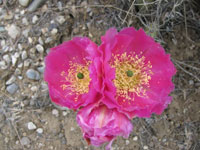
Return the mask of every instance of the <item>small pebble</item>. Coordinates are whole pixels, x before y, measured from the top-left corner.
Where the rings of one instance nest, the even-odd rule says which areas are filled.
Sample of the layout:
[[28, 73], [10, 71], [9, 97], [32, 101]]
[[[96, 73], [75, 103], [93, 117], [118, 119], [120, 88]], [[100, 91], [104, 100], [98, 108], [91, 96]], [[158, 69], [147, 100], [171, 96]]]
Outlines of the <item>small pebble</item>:
[[38, 88], [36, 87], [38, 86], [32, 86], [31, 89], [32, 92], [36, 92]]
[[22, 15], [26, 14], [25, 13], [25, 10], [21, 10], [20, 13]]
[[2, 53], [4, 53], [8, 52], [10, 48], [7, 46], [2, 46]]
[[66, 116], [68, 113], [65, 111], [62, 112], [63, 116]]
[[50, 37], [48, 37], [45, 41], [46, 44], [52, 42], [54, 40]]
[[23, 17], [22, 22], [24, 25], [29, 25], [29, 23], [27, 19], [28, 18], [24, 18]]
[[16, 38], [20, 33], [20, 29], [15, 25], [13, 24], [8, 27], [6, 27], [7, 32], [8, 30], [8, 34], [12, 39], [16, 39]]
[[13, 75], [6, 81], [6, 85], [9, 85], [16, 81], [16, 77]]
[[4, 14], [3, 17], [5, 20], [9, 20], [13, 19], [14, 14], [12, 13], [14, 12], [8, 11], [8, 13]]
[[11, 56], [12, 64], [12, 66], [15, 66], [19, 56], [19, 53], [17, 51], [15, 54]]
[[41, 85], [42, 90], [47, 90], [48, 88], [48, 86], [46, 82], [42, 82]]
[[51, 32], [52, 36], [53, 35], [57, 34], [58, 30], [59, 29], [53, 28]]
[[43, 129], [41, 128], [39, 128], [35, 131], [39, 134], [42, 134], [43, 133]]
[[40, 36], [38, 39], [39, 44], [43, 45], [44, 43], [42, 38]]
[[34, 0], [30, 5], [28, 8], [28, 11], [33, 12], [34, 11], [46, 1], [47, 0]]
[[21, 70], [18, 68], [15, 69], [15, 74], [18, 75], [22, 74], [21, 73]]
[[129, 145], [130, 141], [128, 140], [126, 140], [126, 145]]
[[64, 136], [63, 133], [59, 133], [58, 137], [61, 138]]
[[52, 112], [52, 114], [56, 116], [57, 118], [59, 115], [59, 113], [57, 109], [53, 109]]
[[0, 68], [4, 70], [5, 69], [7, 68], [6, 63], [5, 61], [0, 61]]
[[43, 53], [44, 51], [44, 49], [42, 45], [38, 44], [37, 43], [36, 48], [39, 53]]
[[24, 61], [24, 67], [28, 67], [30, 64], [32, 60], [30, 59], [28, 59]]
[[28, 27], [27, 29], [23, 30], [22, 33], [26, 38], [28, 37], [30, 30]]
[[28, 69], [26, 73], [26, 76], [30, 79], [35, 80], [39, 80], [40, 79], [40, 75], [36, 70], [32, 69]]
[[25, 60], [27, 57], [27, 52], [25, 51], [23, 51], [21, 55], [22, 60]]
[[133, 141], [137, 141], [138, 139], [138, 137], [136, 135], [133, 139]]
[[36, 24], [39, 19], [37, 15], [34, 15], [32, 19], [32, 23], [35, 24]]
[[43, 66], [39, 67], [37, 69], [40, 73], [44, 73], [44, 71], [45, 67]]
[[30, 141], [28, 137], [22, 137], [21, 142], [22, 145], [29, 145], [30, 143]]
[[33, 41], [31, 37], [28, 37], [28, 41], [31, 45]]
[[189, 80], [189, 85], [193, 85], [194, 83], [194, 81], [193, 80]]
[[164, 139], [161, 141], [165, 143], [165, 142], [168, 140], [164, 138]]
[[145, 150], [149, 149], [147, 148], [149, 147], [145, 145], [143, 148]]
[[21, 44], [18, 44], [18, 49], [21, 51], [23, 49]]
[[33, 130], [36, 129], [36, 125], [32, 122], [29, 122], [28, 124], [28, 128], [29, 130]]
[[29, 0], [19, 0], [19, 3], [20, 5], [25, 7], [28, 6], [29, 2]]
[[11, 94], [14, 94], [18, 89], [18, 85], [14, 83], [12, 83], [12, 84], [7, 86], [6, 90]]
[[65, 21], [65, 17], [63, 16], [58, 16], [56, 19], [59, 24], [62, 25]]
[[1, 45], [2, 47], [6, 46], [6, 41], [5, 40], [1, 40]]
[[60, 0], [57, 4], [59, 10], [62, 11], [63, 10], [62, 6], [62, 2]]
[[6, 29], [2, 26], [0, 26], [0, 32], [4, 32], [5, 30]]
[[74, 127], [70, 127], [72, 128], [69, 130], [74, 131], [75, 130]]
[[3, 56], [3, 58], [6, 62], [8, 65], [11, 61], [11, 59], [9, 55], [7, 54]]

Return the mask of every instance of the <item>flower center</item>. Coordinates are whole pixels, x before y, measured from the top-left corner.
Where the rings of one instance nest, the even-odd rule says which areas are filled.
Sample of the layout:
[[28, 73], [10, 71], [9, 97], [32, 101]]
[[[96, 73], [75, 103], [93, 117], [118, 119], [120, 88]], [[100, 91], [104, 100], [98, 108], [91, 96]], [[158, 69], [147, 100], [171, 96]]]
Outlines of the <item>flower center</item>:
[[137, 55], [135, 53], [131, 53], [128, 55], [125, 53], [122, 54], [113, 55], [113, 62], [111, 62], [111, 66], [116, 69], [115, 70], [115, 78], [113, 81], [116, 88], [117, 95], [115, 96], [124, 98], [124, 102], [126, 99], [129, 100], [134, 101], [134, 96], [135, 94], [139, 96], [143, 97], [146, 95], [146, 91], [149, 86], [149, 82], [151, 78], [152, 73], [153, 74], [151, 70], [152, 66], [150, 62], [145, 62], [145, 57], [141, 55], [143, 54]]
[[60, 82], [64, 82], [61, 86], [62, 89], [64, 90], [68, 90], [68, 95], [76, 95], [75, 101], [79, 100], [78, 99], [78, 96], [82, 94], [88, 93], [89, 89], [89, 85], [91, 80], [89, 76], [89, 72], [88, 68], [90, 64], [90, 61], [86, 61], [85, 59], [85, 64], [81, 64], [70, 62], [69, 63], [69, 69], [65, 72], [66, 71], [62, 71], [60, 75], [64, 77], [64, 78], [65, 79]]
[[79, 79], [83, 79], [84, 77], [83, 73], [80, 73], [80, 71], [77, 75], [77, 76]]
[[129, 70], [126, 72], [126, 73], [128, 77], [132, 77], [133, 76], [133, 72]]

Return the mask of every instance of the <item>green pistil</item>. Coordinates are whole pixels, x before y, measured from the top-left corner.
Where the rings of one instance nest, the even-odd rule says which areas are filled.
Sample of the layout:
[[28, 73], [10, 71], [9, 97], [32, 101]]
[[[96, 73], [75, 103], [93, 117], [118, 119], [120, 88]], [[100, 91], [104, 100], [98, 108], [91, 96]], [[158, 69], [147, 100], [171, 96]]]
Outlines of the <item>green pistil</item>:
[[83, 73], [78, 73], [77, 76], [79, 79], [83, 79], [84, 77]]
[[132, 77], [133, 76], [133, 72], [129, 70], [126, 72], [126, 73], [128, 77]]

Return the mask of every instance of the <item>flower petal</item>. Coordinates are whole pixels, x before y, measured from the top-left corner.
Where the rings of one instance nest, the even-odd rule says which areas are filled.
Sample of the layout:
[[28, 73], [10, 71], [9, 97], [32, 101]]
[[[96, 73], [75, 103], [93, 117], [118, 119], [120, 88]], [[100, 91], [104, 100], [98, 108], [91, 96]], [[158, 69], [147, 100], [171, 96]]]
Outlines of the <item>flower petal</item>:
[[[114, 140], [116, 136], [123, 136], [127, 138], [132, 130], [132, 125], [129, 119], [123, 114], [119, 112], [115, 109], [108, 109], [105, 105], [101, 104], [92, 104], [85, 107], [80, 110], [77, 116], [77, 121], [83, 132], [84, 136], [86, 140], [90, 141], [91, 144], [95, 146], [99, 146], [104, 143], [107, 142], [111, 142], [110, 145], [112, 144], [112, 140]], [[109, 149], [109, 144], [108, 147]]]
[[[172, 76], [176, 73], [176, 69], [170, 59], [169, 55], [165, 53], [164, 49], [149, 36], [141, 29], [137, 31], [133, 28], [126, 28], [118, 33], [113, 29], [109, 30], [103, 38], [102, 41], [102, 45], [98, 48], [106, 54], [103, 58], [102, 56], [104, 69], [105, 70], [101, 71], [105, 73], [104, 78], [104, 96], [102, 100], [109, 108], [117, 108], [119, 112], [124, 112], [129, 118], [133, 118], [134, 116], [145, 117], [150, 117], [151, 114], [154, 113], [160, 114], [167, 106], [171, 100], [170, 93], [174, 88], [172, 81]], [[133, 79], [125, 76], [127, 71], [131, 72], [133, 76]], [[112, 70], [116, 70], [113, 72]]]
[[[97, 46], [87, 38], [79, 38], [77, 37], [70, 41], [64, 43], [51, 49], [50, 53], [48, 55], [45, 59], [45, 63], [46, 65], [45, 69], [44, 78], [48, 83], [49, 88], [50, 96], [53, 102], [59, 105], [75, 109], [79, 108], [80, 106], [84, 106], [96, 100], [96, 97], [98, 97], [98, 94], [93, 85], [90, 76], [92, 76], [90, 68], [92, 68], [91, 66], [96, 64], [90, 63], [94, 58], [98, 55]], [[79, 79], [78, 77], [79, 71], [83, 78]], [[94, 82], [98, 82], [97, 81], [93, 78]]]

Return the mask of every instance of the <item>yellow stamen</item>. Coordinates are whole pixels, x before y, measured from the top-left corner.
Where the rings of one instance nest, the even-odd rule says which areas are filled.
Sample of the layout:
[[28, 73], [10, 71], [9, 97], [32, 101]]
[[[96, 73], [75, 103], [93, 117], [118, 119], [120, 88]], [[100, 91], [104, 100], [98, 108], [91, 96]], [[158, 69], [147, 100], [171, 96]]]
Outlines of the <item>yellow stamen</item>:
[[[120, 55], [118, 54], [113, 56], [114, 60], [111, 64], [112, 67], [115, 68], [115, 77], [114, 81], [113, 81], [116, 87], [117, 91], [117, 97], [122, 97], [124, 98], [123, 102], [125, 102], [126, 98], [128, 100], [134, 101], [134, 99], [129, 95], [133, 95], [135, 94], [142, 97], [146, 96], [146, 91], [149, 86], [149, 80], [151, 79], [151, 75], [153, 74], [151, 70], [152, 66], [150, 62], [145, 63], [145, 57], [143, 56], [139, 56], [132, 53], [128, 55], [125, 53], [124, 53]], [[143, 53], [139, 54], [142, 55], [142, 54]]]
[[63, 90], [67, 90], [72, 91], [67, 94], [71, 95], [75, 94], [76, 96], [75, 101], [77, 101], [79, 95], [83, 94], [88, 93], [89, 89], [89, 85], [90, 81], [91, 80], [89, 76], [89, 72], [88, 68], [90, 64], [90, 61], [86, 61], [85, 59], [85, 65], [71, 62], [69, 62], [70, 67], [69, 67], [68, 71], [62, 71], [60, 75], [64, 77], [65, 80], [61, 82], [63, 82], [65, 83], [61, 85], [61, 87]]

